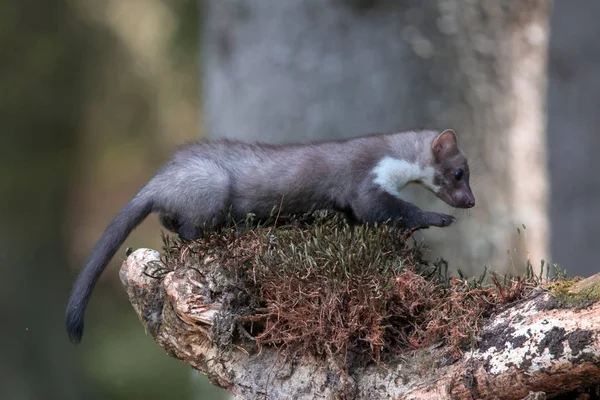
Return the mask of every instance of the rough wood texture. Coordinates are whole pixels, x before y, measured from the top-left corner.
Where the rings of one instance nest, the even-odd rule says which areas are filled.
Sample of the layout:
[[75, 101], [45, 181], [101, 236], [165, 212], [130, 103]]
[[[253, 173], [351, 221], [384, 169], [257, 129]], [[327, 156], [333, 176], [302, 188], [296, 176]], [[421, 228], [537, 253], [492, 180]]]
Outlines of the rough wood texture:
[[[203, 266], [202, 270], [190, 268], [164, 273], [158, 252], [142, 248], [130, 255], [121, 268], [120, 276], [138, 316], [156, 342], [171, 355], [207, 375], [213, 383], [226, 389], [242, 399], [264, 398], [269, 399], [293, 398], [298, 399], [331, 398], [337, 396], [358, 399], [505, 399], [543, 398], [542, 391], [547, 397], [600, 383], [600, 302], [582, 309], [560, 308], [558, 302], [546, 291], [533, 298], [501, 311], [485, 324], [476, 349], [465, 354], [463, 358], [452, 363], [442, 357], [443, 349], [435, 348], [409, 355], [390, 364], [351, 369], [348, 376], [341, 374], [339, 366], [306, 356], [286, 363], [272, 348], [263, 348], [259, 354], [250, 354], [240, 346], [223, 352], [210, 338], [211, 325], [227, 315], [221, 308], [220, 300], [229, 293], [211, 291], [217, 282], [220, 288], [227, 278], [218, 265]], [[586, 280], [588, 286], [596, 281]]]

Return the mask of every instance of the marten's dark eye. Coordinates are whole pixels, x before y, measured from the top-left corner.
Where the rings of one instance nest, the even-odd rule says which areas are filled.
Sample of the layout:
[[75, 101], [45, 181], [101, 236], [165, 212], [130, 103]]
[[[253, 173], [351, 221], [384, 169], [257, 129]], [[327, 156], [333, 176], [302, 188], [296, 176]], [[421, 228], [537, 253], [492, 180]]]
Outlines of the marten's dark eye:
[[464, 173], [463, 169], [457, 169], [454, 174], [456, 179], [456, 180], [460, 181], [463, 177]]

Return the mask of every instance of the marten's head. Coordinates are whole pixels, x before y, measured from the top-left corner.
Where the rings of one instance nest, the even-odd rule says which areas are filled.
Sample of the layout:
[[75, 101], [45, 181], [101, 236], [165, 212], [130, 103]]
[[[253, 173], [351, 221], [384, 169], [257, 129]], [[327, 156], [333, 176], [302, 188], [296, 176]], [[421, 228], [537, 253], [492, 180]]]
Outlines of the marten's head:
[[467, 159], [458, 147], [455, 133], [451, 130], [445, 130], [440, 133], [432, 131], [410, 132], [393, 135], [389, 137], [388, 147], [385, 156], [379, 159], [372, 171], [375, 183], [382, 189], [395, 197], [402, 198], [400, 191], [409, 184], [414, 183], [420, 184], [431, 191], [439, 198], [452, 207], [463, 208], [472, 208], [475, 204], [475, 200], [469, 184], [470, 174]]
[[470, 174], [468, 162], [466, 157], [458, 147], [456, 135], [453, 130], [444, 130], [436, 137], [431, 144], [431, 154], [433, 163], [434, 175], [430, 182], [429, 189], [433, 191], [437, 197], [453, 207], [462, 208], [472, 208], [475, 204], [475, 199], [469, 184]]

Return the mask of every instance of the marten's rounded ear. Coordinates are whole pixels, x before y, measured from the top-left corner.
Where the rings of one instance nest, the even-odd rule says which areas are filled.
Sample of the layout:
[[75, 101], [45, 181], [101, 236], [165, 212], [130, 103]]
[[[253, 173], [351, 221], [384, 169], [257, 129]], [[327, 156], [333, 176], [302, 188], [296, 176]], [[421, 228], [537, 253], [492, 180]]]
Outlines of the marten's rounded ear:
[[438, 161], [446, 157], [452, 156], [458, 152], [457, 140], [456, 135], [452, 129], [446, 129], [439, 134], [433, 141], [431, 146], [433, 154]]

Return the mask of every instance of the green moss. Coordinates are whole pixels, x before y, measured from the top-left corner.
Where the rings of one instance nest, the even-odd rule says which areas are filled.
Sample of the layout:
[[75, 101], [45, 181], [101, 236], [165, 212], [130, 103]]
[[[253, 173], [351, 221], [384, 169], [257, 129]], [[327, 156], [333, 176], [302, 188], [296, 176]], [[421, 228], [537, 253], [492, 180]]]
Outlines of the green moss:
[[586, 307], [600, 300], [600, 278], [594, 276], [584, 280], [580, 277], [565, 279], [555, 282], [548, 287], [553, 295], [563, 304], [566, 306], [577, 307]]
[[[212, 337], [221, 344], [230, 345], [233, 339], [239, 343], [251, 336], [256, 346], [275, 346], [288, 355], [308, 352], [316, 355], [339, 356], [344, 360], [366, 358], [378, 361], [435, 345], [448, 345], [454, 355], [473, 342], [485, 316], [498, 305], [517, 300], [540, 281], [534, 276], [527, 278], [491, 277], [492, 284], [484, 284], [485, 274], [477, 279], [449, 275], [446, 261], [430, 262], [423, 258], [425, 247], [413, 240], [410, 234], [386, 224], [351, 227], [335, 215], [319, 214], [300, 218], [276, 217], [258, 227], [251, 222], [208, 233], [198, 241], [187, 243], [166, 240], [164, 260], [169, 270], [184, 268], [218, 268], [226, 277], [226, 287], [214, 285], [208, 298], [219, 298], [224, 315], [235, 316], [214, 325]], [[238, 331], [246, 332], [246, 337], [231, 337]]]

